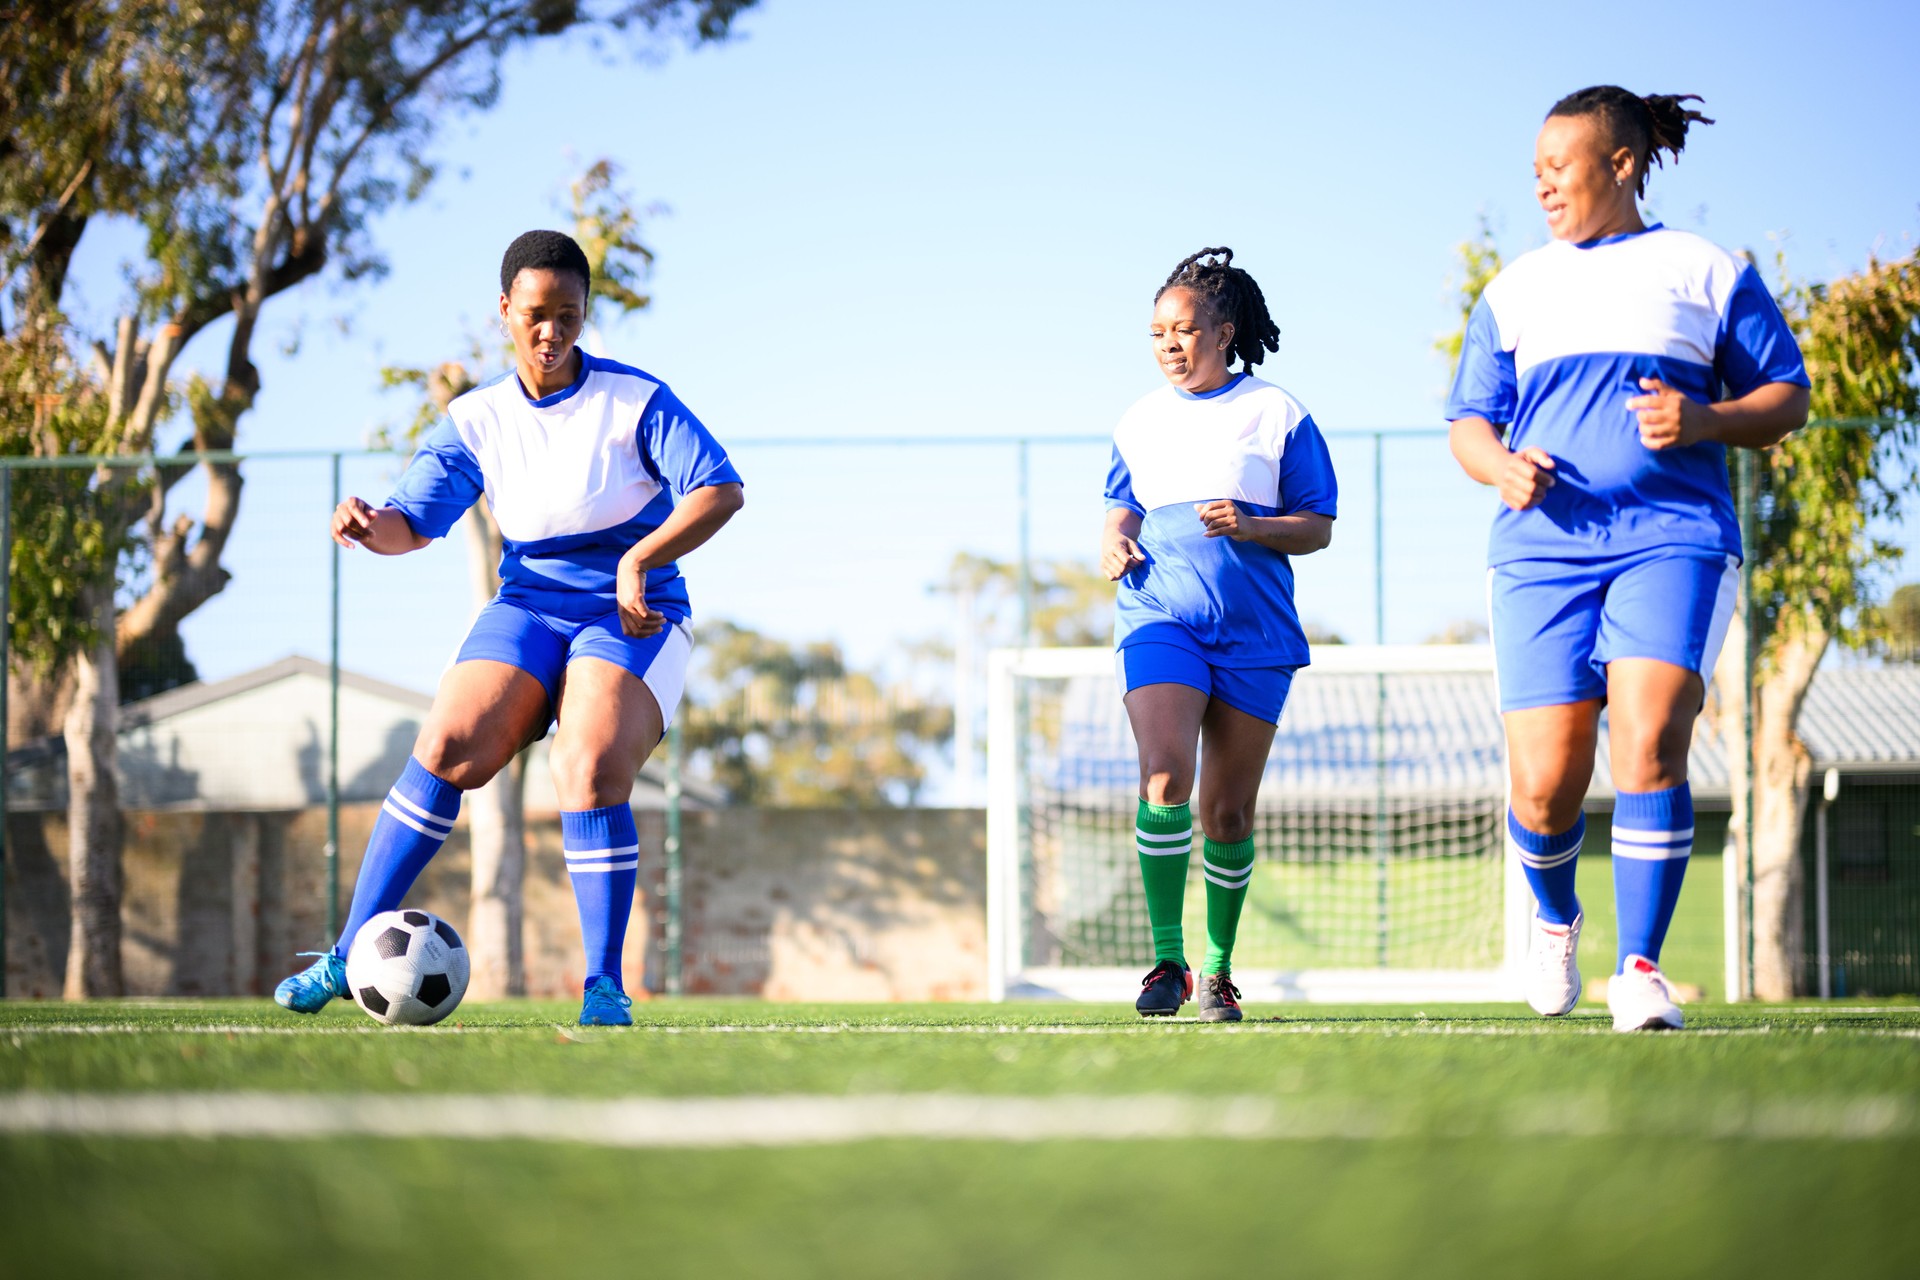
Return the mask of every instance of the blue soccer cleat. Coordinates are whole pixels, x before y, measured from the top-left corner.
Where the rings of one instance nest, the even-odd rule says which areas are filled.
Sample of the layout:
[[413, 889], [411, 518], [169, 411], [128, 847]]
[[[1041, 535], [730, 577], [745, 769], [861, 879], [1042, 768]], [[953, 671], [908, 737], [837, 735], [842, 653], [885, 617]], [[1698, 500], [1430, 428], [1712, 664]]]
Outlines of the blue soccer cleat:
[[633, 1000], [618, 989], [611, 977], [603, 976], [596, 979], [585, 991], [579, 1021], [581, 1026], [632, 1026], [632, 1018], [629, 1011]]
[[298, 953], [319, 957], [310, 967], [284, 980], [276, 987], [274, 998], [277, 1004], [297, 1013], [312, 1014], [320, 1012], [333, 999], [346, 997], [348, 993], [344, 963], [339, 957], [329, 953]]

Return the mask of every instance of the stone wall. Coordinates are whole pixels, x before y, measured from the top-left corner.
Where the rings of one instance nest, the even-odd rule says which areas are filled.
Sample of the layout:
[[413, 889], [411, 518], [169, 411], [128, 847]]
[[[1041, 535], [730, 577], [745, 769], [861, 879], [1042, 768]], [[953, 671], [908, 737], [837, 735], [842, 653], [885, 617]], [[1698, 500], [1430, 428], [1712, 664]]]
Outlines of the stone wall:
[[[984, 817], [976, 810], [845, 811], [723, 809], [684, 815], [683, 980], [689, 994], [760, 995], [779, 1000], [968, 1000], [985, 996]], [[310, 810], [265, 813], [129, 812], [123, 873], [124, 966], [130, 995], [263, 995], [302, 962], [294, 953], [325, 946], [325, 812]], [[8, 995], [56, 998], [66, 959], [69, 926], [64, 815], [15, 814], [10, 817], [6, 882]], [[577, 996], [585, 966], [556, 818], [530, 816], [525, 941], [529, 995]], [[663, 814], [637, 811], [641, 848], [640, 887], [624, 957], [628, 989], [657, 988], [662, 980]], [[463, 820], [407, 899], [464, 927], [469, 903], [467, 829]], [[377, 805], [341, 808], [341, 900], [343, 912]]]

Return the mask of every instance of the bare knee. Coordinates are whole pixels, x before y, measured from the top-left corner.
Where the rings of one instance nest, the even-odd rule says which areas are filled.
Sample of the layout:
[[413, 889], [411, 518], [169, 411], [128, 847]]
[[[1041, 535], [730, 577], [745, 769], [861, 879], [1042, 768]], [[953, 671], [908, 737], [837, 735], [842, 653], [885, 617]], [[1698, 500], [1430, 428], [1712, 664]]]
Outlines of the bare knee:
[[1173, 756], [1165, 756], [1155, 753], [1143, 758], [1140, 794], [1150, 803], [1160, 805], [1178, 805], [1187, 803], [1191, 797], [1194, 779], [1193, 764]]
[[1253, 831], [1254, 806], [1252, 802], [1240, 803], [1222, 799], [1211, 799], [1202, 805], [1201, 824], [1206, 837], [1220, 844], [1238, 843], [1249, 838]]
[[1685, 734], [1614, 727], [1610, 732], [1611, 759], [1616, 790], [1634, 793], [1664, 790], [1686, 782], [1687, 744]]
[[1524, 829], [1543, 834], [1560, 834], [1572, 828], [1579, 818], [1585, 790], [1585, 781], [1564, 775], [1538, 772], [1517, 773], [1513, 776], [1510, 803], [1514, 816]]
[[577, 811], [623, 804], [630, 798], [634, 771], [619, 753], [556, 740], [550, 752], [549, 766], [557, 797], [563, 810]]
[[472, 790], [484, 785], [500, 770], [505, 758], [495, 759], [498, 751], [489, 751], [471, 732], [452, 729], [431, 719], [416, 738], [413, 755], [427, 771], [460, 790]]

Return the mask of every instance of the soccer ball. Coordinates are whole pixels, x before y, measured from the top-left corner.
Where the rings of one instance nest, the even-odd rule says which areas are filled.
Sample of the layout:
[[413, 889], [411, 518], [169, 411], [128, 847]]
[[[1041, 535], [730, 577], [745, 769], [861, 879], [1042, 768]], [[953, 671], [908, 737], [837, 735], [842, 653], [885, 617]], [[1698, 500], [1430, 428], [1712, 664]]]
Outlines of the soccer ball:
[[346, 959], [346, 979], [353, 999], [368, 1015], [385, 1024], [430, 1025], [446, 1017], [460, 1003], [469, 982], [470, 956], [453, 926], [431, 913], [412, 908], [375, 914], [357, 931]]

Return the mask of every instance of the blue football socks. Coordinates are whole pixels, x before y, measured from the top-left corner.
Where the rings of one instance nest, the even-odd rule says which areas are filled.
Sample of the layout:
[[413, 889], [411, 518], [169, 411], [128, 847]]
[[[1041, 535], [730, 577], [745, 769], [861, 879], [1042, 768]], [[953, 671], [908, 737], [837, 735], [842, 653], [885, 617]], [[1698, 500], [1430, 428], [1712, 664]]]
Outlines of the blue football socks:
[[351, 906], [332, 953], [344, 959], [355, 934], [369, 917], [398, 908], [423, 869], [443, 844], [459, 812], [461, 791], [432, 774], [411, 755], [401, 776], [389, 792], [378, 815], [357, 876]]
[[625, 803], [604, 808], [561, 813], [564, 854], [580, 917], [586, 962], [584, 985], [590, 988], [597, 978], [608, 977], [622, 992], [622, 951], [637, 884], [638, 838], [631, 810]]
[[1516, 849], [1526, 877], [1536, 899], [1540, 918], [1551, 925], [1570, 925], [1582, 911], [1575, 890], [1577, 858], [1585, 832], [1584, 814], [1567, 832], [1554, 835], [1536, 833], [1522, 826], [1509, 807], [1507, 818], [1509, 838]]
[[1618, 972], [1623, 971], [1628, 956], [1638, 955], [1656, 963], [1680, 893], [1692, 847], [1695, 821], [1690, 787], [1686, 783], [1665, 790], [1643, 793], [1618, 792], [1613, 821], [1612, 854], [1618, 924]]

